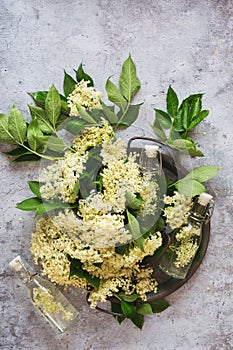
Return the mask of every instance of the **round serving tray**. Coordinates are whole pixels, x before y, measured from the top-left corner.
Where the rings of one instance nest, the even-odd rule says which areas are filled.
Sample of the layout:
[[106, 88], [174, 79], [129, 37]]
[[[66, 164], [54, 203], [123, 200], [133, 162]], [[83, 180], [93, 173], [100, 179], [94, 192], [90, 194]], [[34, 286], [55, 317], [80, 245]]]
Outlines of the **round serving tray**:
[[[163, 244], [164, 248], [161, 254], [157, 258], [150, 261], [150, 257], [148, 257], [147, 264], [153, 267], [153, 276], [158, 283], [157, 292], [155, 293], [148, 293], [147, 298], [147, 302], [155, 301], [163, 298], [171, 294], [180, 288], [192, 277], [199, 267], [206, 253], [209, 241], [210, 235], [210, 222], [203, 224], [202, 229], [202, 238], [200, 246], [197, 252], [187, 276], [185, 279], [177, 279], [169, 276], [164, 273], [159, 267], [160, 260], [163, 254], [169, 245], [169, 236], [165, 235], [163, 239]], [[170, 179], [172, 183], [178, 181], [178, 175], [179, 173], [179, 178], [184, 176], [187, 174], [187, 170], [183, 166], [178, 163], [174, 161], [173, 157], [162, 152], [161, 151], [162, 169], [165, 177]], [[158, 143], [161, 147], [167, 148], [167, 146], [162, 142], [155, 139], [143, 137], [134, 137], [128, 141], [128, 148], [133, 140], [140, 139], [146, 140]], [[114, 313], [110, 311], [97, 306], [96, 309], [102, 312], [110, 314], [117, 316], [122, 316], [122, 314]], [[141, 148], [130, 147], [130, 151], [140, 153]], [[119, 300], [115, 298], [109, 298], [109, 301], [113, 301], [119, 304]], [[87, 300], [89, 295], [87, 294]]]

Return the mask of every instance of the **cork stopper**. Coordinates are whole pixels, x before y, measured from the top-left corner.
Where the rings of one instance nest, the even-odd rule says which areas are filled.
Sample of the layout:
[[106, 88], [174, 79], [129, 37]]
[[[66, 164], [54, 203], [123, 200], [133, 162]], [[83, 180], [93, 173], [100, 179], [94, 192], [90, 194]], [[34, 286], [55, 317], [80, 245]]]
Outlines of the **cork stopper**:
[[153, 158], [157, 157], [158, 151], [159, 151], [159, 147], [156, 145], [145, 145], [145, 151], [148, 158]]
[[200, 195], [198, 199], [198, 204], [203, 205], [201, 206], [205, 206], [210, 203], [210, 202], [213, 198], [213, 196], [207, 193], [204, 193], [200, 194]]
[[20, 269], [21, 271], [23, 266], [24, 266], [20, 256], [18, 256], [12, 260], [9, 264], [9, 265], [12, 269], [13, 270], [16, 272], [20, 271]]
[[17, 275], [20, 279], [24, 281], [25, 283], [30, 280], [32, 276], [36, 275], [36, 271], [29, 266], [21, 257], [19, 254], [18, 256], [11, 261], [10, 261], [9, 265], [12, 269]]

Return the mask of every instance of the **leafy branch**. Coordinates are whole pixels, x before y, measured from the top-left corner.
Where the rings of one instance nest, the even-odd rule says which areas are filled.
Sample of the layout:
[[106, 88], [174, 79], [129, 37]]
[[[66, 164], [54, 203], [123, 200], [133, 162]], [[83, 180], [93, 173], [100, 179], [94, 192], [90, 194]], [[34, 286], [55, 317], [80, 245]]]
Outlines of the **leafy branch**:
[[77, 204], [76, 203], [72, 204], [63, 202], [58, 200], [47, 201], [42, 199], [41, 193], [40, 190], [41, 184], [37, 181], [29, 181], [28, 183], [32, 193], [36, 196], [28, 198], [17, 204], [16, 208], [21, 210], [28, 211], [35, 211], [35, 216], [37, 216], [48, 212], [53, 210], [69, 208], [76, 208]]
[[190, 136], [190, 131], [194, 129], [200, 122], [208, 116], [209, 112], [208, 110], [202, 110], [202, 100], [203, 94], [197, 94], [191, 95], [182, 101], [180, 105], [176, 92], [175, 92], [170, 85], [167, 92], [166, 104], [167, 102], [167, 112], [159, 109], [155, 109], [155, 119], [152, 128], [161, 140], [167, 143], [172, 147], [182, 152], [190, 154], [192, 156], [203, 156], [202, 152], [196, 148], [196, 145]]
[[[0, 116], [0, 142], [10, 144], [17, 145], [18, 147], [11, 151], [5, 154], [18, 157], [14, 160], [17, 162], [38, 160], [41, 158], [52, 160], [57, 159], [62, 157], [64, 149], [68, 146], [57, 136], [56, 131], [60, 116], [61, 116], [61, 101], [60, 96], [53, 84], [46, 96], [44, 109], [37, 106], [29, 106], [29, 108], [32, 120], [28, 125], [22, 114], [15, 106], [12, 107], [9, 116], [2, 114]], [[50, 155], [46, 154], [47, 149], [55, 153], [55, 155]]]
[[131, 320], [138, 328], [142, 329], [144, 322], [144, 316], [148, 314], [160, 313], [164, 311], [169, 307], [169, 303], [165, 299], [161, 299], [153, 301], [142, 302], [141, 298], [135, 293], [130, 294], [132, 295], [126, 295], [123, 291], [113, 295], [120, 301], [118, 302], [111, 301], [111, 310], [113, 313], [122, 314], [122, 316], [114, 316], [120, 324], [127, 318]]
[[202, 183], [210, 179], [214, 176], [215, 176], [218, 171], [222, 169], [214, 166], [200, 166], [202, 167], [197, 167], [195, 168], [189, 173], [184, 177], [171, 185], [168, 187], [175, 187], [178, 191], [178, 192], [191, 197], [197, 196], [206, 191], [206, 187]]
[[117, 113], [117, 118], [115, 122], [115, 127], [123, 126], [126, 127], [130, 126], [138, 117], [139, 111], [141, 104], [132, 105], [131, 102], [133, 98], [140, 88], [141, 84], [136, 74], [136, 68], [134, 63], [130, 55], [123, 64], [119, 80], [119, 90], [113, 82], [108, 77], [105, 87], [108, 97], [109, 101], [113, 102], [117, 106], [119, 110]]
[[[27, 123], [20, 111], [13, 105], [9, 115], [0, 114], [0, 143], [16, 145], [18, 147], [5, 154], [16, 157], [14, 162], [35, 161], [42, 158], [50, 160], [61, 158], [68, 147], [59, 137], [57, 132], [60, 128], [64, 128], [76, 135], [83, 130], [84, 126], [99, 123], [103, 117], [115, 128], [121, 126], [128, 127], [137, 119], [141, 104], [133, 105], [131, 103], [132, 99], [140, 88], [140, 82], [136, 75], [136, 67], [130, 55], [123, 64], [119, 82], [120, 90], [108, 79], [106, 85], [106, 89], [109, 100], [118, 106], [119, 110], [116, 115], [114, 110], [115, 106], [108, 106], [101, 100], [102, 109], [94, 109], [90, 111], [81, 106], [77, 105], [77, 113], [80, 117], [69, 117], [69, 108], [67, 102], [67, 98], [75, 88], [76, 84], [83, 80], [88, 81], [88, 86], [94, 86], [94, 82], [91, 76], [85, 72], [81, 63], [75, 73], [75, 79], [64, 70], [63, 90], [64, 95], [60, 94], [53, 84], [49, 91], [44, 91], [30, 92], [29, 94], [33, 99], [36, 105], [28, 105], [31, 117], [31, 121]], [[49, 149], [50, 154], [46, 154]]]

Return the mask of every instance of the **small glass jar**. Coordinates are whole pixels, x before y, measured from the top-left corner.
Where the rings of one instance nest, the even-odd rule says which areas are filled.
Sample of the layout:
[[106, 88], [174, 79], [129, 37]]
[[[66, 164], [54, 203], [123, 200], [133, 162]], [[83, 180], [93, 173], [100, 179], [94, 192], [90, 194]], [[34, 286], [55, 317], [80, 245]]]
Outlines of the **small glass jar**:
[[213, 197], [207, 193], [203, 193], [195, 200], [188, 219], [188, 223], [180, 228], [173, 231], [171, 237], [170, 244], [168, 248], [164, 254], [162, 258], [159, 266], [162, 271], [173, 278], [182, 279], [186, 278], [199, 247], [202, 239], [202, 228], [203, 224], [207, 221], [210, 215], [210, 209], [213, 203]]
[[58, 332], [64, 332], [73, 322], [77, 318], [78, 314], [77, 310], [73, 306], [68, 300], [53, 283], [35, 273], [29, 265], [19, 256], [18, 256], [9, 263], [10, 266], [21, 280], [26, 286], [28, 290], [30, 299], [34, 305], [39, 311]]

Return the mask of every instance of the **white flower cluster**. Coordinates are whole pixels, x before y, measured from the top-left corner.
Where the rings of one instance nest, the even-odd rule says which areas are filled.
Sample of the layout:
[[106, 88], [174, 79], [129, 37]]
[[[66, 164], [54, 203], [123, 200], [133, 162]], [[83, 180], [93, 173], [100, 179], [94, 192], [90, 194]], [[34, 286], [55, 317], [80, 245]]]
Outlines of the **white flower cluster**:
[[[125, 229], [124, 222], [124, 217], [123, 215], [107, 213], [100, 215], [95, 214], [95, 212], [80, 218], [75, 215], [73, 211], [69, 210], [64, 211], [66, 212], [60, 212], [57, 216], [53, 218], [53, 221], [60, 231], [78, 242], [78, 245], [89, 246], [95, 247], [96, 249], [103, 248], [110, 248], [114, 247], [118, 244], [124, 244], [128, 242], [132, 237], [130, 233]], [[81, 208], [84, 212], [85, 207]]]
[[180, 228], [183, 224], [187, 223], [188, 218], [192, 204], [192, 198], [179, 193], [179, 192], [175, 191], [173, 196], [165, 196], [164, 198], [164, 202], [167, 206], [164, 210], [164, 215], [166, 218], [166, 222], [170, 225], [171, 229]]
[[186, 266], [187, 265], [188, 265], [195, 255], [197, 251], [198, 247], [198, 245], [196, 241], [190, 240], [186, 240], [188, 241], [182, 241], [182, 243], [176, 249], [176, 259], [174, 263], [174, 264], [177, 268]]
[[102, 92], [97, 91], [94, 87], [87, 85], [91, 82], [83, 80], [76, 85], [74, 90], [72, 92], [67, 98], [68, 107], [70, 108], [70, 116], [78, 116], [79, 114], [78, 110], [77, 109], [77, 105], [89, 110], [96, 109], [102, 109], [100, 101], [102, 97]]
[[61, 303], [54, 300], [54, 296], [52, 295], [50, 290], [39, 287], [35, 288], [33, 288], [33, 301], [37, 308], [41, 310], [44, 315], [49, 314], [51, 315], [56, 314], [60, 314], [60, 317], [67, 321], [71, 321], [73, 318], [73, 313], [69, 311], [67, 311]]
[[76, 183], [79, 177], [82, 173], [85, 167], [85, 164], [88, 158], [88, 153], [81, 155], [79, 153], [75, 153], [71, 151], [67, 151], [65, 155], [64, 159], [56, 161], [45, 169], [43, 169], [39, 177], [39, 181], [43, 184], [40, 189], [41, 194], [43, 199], [47, 200], [52, 198], [54, 199], [58, 198], [65, 202], [71, 203], [75, 202], [77, 198], [77, 194], [75, 194], [74, 189]]
[[190, 224], [187, 225], [183, 227], [182, 227], [176, 232], [175, 237], [178, 242], [178, 246], [175, 249], [176, 257], [176, 261], [175, 259], [174, 263], [177, 268], [186, 266], [192, 260], [195, 255], [198, 248], [197, 239], [201, 234], [201, 229], [200, 227], [196, 227]]
[[196, 227], [190, 224], [187, 224], [189, 225], [183, 227], [179, 230], [177, 231], [176, 235], [176, 239], [179, 241], [187, 241], [191, 239], [192, 237], [196, 236], [200, 236], [201, 232], [201, 228], [200, 227]]
[[65, 202], [74, 203], [77, 198], [77, 194], [74, 188], [80, 176], [83, 172], [85, 168], [85, 165], [88, 159], [88, 150], [93, 147], [95, 147], [102, 142], [108, 142], [112, 136], [113, 132], [112, 127], [103, 119], [102, 124], [85, 129], [82, 134], [74, 139], [72, 147], [75, 151], [69, 150], [65, 152], [64, 159], [58, 160], [44, 169], [42, 171], [39, 177], [39, 181], [43, 184], [40, 189], [43, 199], [47, 200], [52, 198], [54, 199], [58, 198]]
[[[40, 176], [40, 181], [44, 183], [41, 188], [42, 198], [47, 199], [58, 198], [65, 202], [78, 204], [76, 210], [67, 209], [59, 212], [56, 216], [39, 219], [37, 226], [37, 230], [32, 237], [32, 252], [36, 261], [41, 260], [44, 271], [52, 281], [67, 286], [71, 285], [78, 288], [90, 289], [90, 285], [87, 280], [74, 275], [70, 279], [70, 262], [68, 256], [79, 261], [83, 269], [93, 277], [99, 279], [99, 287], [91, 290], [89, 301], [92, 307], [96, 306], [99, 301], [105, 301], [108, 297], [121, 290], [128, 294], [135, 292], [144, 300], [146, 300], [146, 293], [157, 291], [157, 283], [152, 276], [153, 269], [140, 265], [146, 256], [151, 256], [162, 244], [162, 235], [158, 231], [144, 239], [143, 248], [138, 246], [133, 240], [132, 232], [126, 223], [126, 193], [131, 193], [133, 199], [142, 198], [138, 209], [138, 222], [147, 215], [153, 215], [157, 209], [157, 199], [158, 186], [157, 182], [147, 174], [143, 174], [136, 160], [136, 155], [131, 154], [127, 155], [126, 145], [120, 140], [113, 138], [114, 133], [112, 128], [104, 119], [101, 124], [87, 128], [73, 141], [72, 149], [66, 152], [64, 158], [47, 167]], [[84, 197], [81, 188], [82, 181], [80, 178], [84, 172], [92, 171], [89, 160], [94, 150], [98, 163], [98, 186]], [[186, 206], [187, 200], [177, 194], [170, 200], [171, 208], [174, 211], [178, 204]], [[120, 254], [121, 246], [128, 247], [126, 251]], [[80, 197], [76, 188], [77, 182], [80, 187]], [[167, 210], [168, 221], [172, 217]], [[166, 205], [170, 201], [165, 198]]]
[[[144, 252], [137, 246], [132, 246], [127, 254], [121, 255], [116, 252], [114, 247], [106, 248], [97, 248], [92, 245], [86, 244], [79, 236], [75, 236], [78, 228], [76, 218], [73, 212], [68, 211], [64, 214], [60, 213], [56, 218], [40, 218], [37, 224], [37, 230], [32, 236], [32, 242], [31, 251], [34, 256], [36, 263], [39, 259], [43, 267], [43, 273], [47, 275], [51, 281], [62, 285], [88, 289], [88, 284], [85, 279], [74, 276], [69, 279], [70, 267], [70, 263], [67, 257], [68, 253], [72, 258], [77, 259], [82, 263], [84, 269], [94, 277], [100, 278], [100, 287], [91, 291], [90, 297], [91, 307], [95, 307], [99, 301], [106, 301], [106, 298], [121, 289], [127, 294], [136, 292], [141, 296], [143, 300], [146, 300], [146, 293], [156, 291], [157, 282], [151, 277], [152, 269], [139, 266], [145, 256], [152, 255], [161, 246], [162, 242], [161, 232], [158, 232], [144, 241]], [[85, 235], [88, 236], [88, 230]]]

